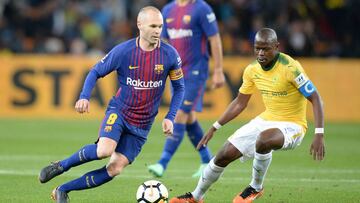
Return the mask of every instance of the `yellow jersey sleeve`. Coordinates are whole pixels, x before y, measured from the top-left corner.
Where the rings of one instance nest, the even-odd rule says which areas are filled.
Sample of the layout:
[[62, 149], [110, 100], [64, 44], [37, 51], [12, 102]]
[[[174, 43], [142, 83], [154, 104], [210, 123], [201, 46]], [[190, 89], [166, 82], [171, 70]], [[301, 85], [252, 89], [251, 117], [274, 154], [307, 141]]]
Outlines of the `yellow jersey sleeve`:
[[298, 89], [308, 81], [309, 79], [299, 62], [294, 60], [292, 64], [290, 65], [289, 66], [289, 70], [287, 73], [287, 80]]
[[243, 82], [239, 89], [239, 92], [243, 94], [253, 94], [254, 90], [255, 90], [255, 86], [254, 81], [253, 81], [251, 76], [252, 72], [252, 68], [250, 65], [246, 67], [243, 76]]

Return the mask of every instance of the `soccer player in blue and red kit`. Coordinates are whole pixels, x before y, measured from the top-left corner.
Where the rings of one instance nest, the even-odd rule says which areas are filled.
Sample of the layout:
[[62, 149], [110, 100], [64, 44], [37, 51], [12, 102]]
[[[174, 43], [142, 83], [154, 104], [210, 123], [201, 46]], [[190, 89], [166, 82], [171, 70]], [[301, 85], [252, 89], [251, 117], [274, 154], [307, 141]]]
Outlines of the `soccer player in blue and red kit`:
[[[203, 135], [203, 131], [198, 122], [194, 112], [202, 112], [202, 101], [206, 83], [209, 73], [209, 63], [208, 42], [209, 42], [213, 59], [214, 59], [214, 66], [212, 80], [212, 88], [217, 88], [222, 86], [225, 82], [222, 63], [222, 47], [219, 33], [215, 15], [209, 5], [204, 0], [176, 0], [166, 5], [162, 11], [165, 20], [162, 34], [162, 38], [168, 40], [170, 44], [174, 46], [181, 56], [185, 82], [185, 95], [180, 108], [177, 113], [175, 120], [173, 136], [167, 138], [160, 160], [155, 164], [148, 166], [149, 172], [158, 177], [161, 177], [166, 169], [169, 162], [181, 143], [186, 130], [191, 141], [195, 148]], [[193, 177], [199, 177], [203, 169], [212, 158], [208, 147], [203, 147], [198, 150], [202, 162], [198, 171], [193, 174]]]
[[68, 202], [68, 193], [75, 190], [94, 188], [112, 180], [116, 175], [120, 174], [125, 167], [134, 161], [146, 141], [150, 129], [158, 110], [167, 77], [169, 76], [174, 90], [168, 113], [162, 123], [163, 132], [167, 135], [173, 134], [173, 121], [184, 95], [184, 81], [181, 66], [181, 60], [176, 50], [170, 45], [161, 41], [160, 36], [163, 24], [163, 19], [160, 11], [154, 7], [145, 7], [138, 13], [137, 25], [139, 29], [139, 37], [120, 44], [111, 50], [101, 61], [97, 63], [87, 76], [80, 97], [75, 106], [76, 110], [80, 113], [88, 112], [91, 92], [98, 79], [116, 70], [120, 87], [117, 93], [110, 101], [106, 111], [105, 117], [101, 126], [97, 143], [87, 145], [66, 159], [51, 164], [40, 171], [39, 182], [44, 183], [78, 165], [91, 161], [110, 157], [108, 164], [101, 168], [87, 173], [81, 177], [61, 185], [54, 189], [51, 197], [58, 202]]

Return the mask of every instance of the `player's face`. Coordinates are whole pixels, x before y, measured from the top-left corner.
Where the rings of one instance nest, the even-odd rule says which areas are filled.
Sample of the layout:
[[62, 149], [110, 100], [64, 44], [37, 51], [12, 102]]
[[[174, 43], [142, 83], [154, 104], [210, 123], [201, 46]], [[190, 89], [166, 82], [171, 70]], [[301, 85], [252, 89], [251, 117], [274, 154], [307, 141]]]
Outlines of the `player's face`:
[[163, 23], [163, 19], [161, 14], [152, 12], [149, 12], [146, 19], [144, 19], [139, 28], [140, 30], [140, 36], [151, 44], [157, 43], [160, 38], [160, 35], [162, 31]]
[[270, 42], [262, 41], [255, 40], [254, 51], [258, 61], [260, 65], [265, 66], [269, 64], [275, 57], [278, 52], [278, 44], [274, 42]]

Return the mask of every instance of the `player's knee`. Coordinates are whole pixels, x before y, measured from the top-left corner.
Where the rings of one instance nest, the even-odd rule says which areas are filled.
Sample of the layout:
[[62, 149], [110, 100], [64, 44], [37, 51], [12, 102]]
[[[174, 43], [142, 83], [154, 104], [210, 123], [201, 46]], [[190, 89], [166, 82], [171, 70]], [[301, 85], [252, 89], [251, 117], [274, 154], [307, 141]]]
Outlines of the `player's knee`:
[[239, 158], [239, 156], [234, 154], [221, 154], [223, 155], [218, 154], [218, 156], [217, 154], [214, 160], [214, 163], [218, 166], [222, 167], [226, 167], [235, 160]]
[[196, 115], [194, 111], [191, 111], [188, 115], [187, 122], [188, 124], [192, 124], [193, 123], [197, 120]]
[[114, 177], [120, 174], [122, 171], [124, 167], [124, 166], [119, 163], [116, 163], [115, 162], [108, 164], [107, 167], [108, 174], [112, 177]]
[[268, 153], [272, 150], [276, 150], [281, 148], [283, 145], [284, 141], [284, 137], [282, 133], [279, 129], [269, 129], [269, 130], [262, 132], [259, 136], [256, 142], [256, 152], [259, 153], [263, 154]]
[[230, 163], [229, 160], [224, 157], [222, 157], [216, 156], [214, 160], [214, 164], [217, 166], [221, 167], [225, 167]]
[[185, 112], [182, 110], [178, 110], [176, 115], [175, 118], [175, 122], [178, 123], [186, 123], [188, 118], [189, 114]]
[[232, 162], [242, 156], [242, 153], [233, 145], [229, 142], [226, 142], [222, 148], [217, 154], [214, 159], [214, 163], [218, 166], [223, 167], [225, 167]]
[[256, 142], [256, 152], [259, 153], [267, 153], [271, 151], [271, 144], [269, 140], [268, 139], [264, 139], [260, 137], [259, 138]]
[[108, 148], [98, 146], [97, 151], [97, 155], [99, 159], [101, 159], [105, 158], [110, 157], [113, 152], [113, 150]]

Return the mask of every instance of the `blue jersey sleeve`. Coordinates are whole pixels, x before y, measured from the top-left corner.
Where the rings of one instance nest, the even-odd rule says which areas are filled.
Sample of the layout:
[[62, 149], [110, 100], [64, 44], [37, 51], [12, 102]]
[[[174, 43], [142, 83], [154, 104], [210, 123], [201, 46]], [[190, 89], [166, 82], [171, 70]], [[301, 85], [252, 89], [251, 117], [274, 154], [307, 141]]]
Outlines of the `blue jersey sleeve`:
[[91, 92], [96, 83], [96, 82], [100, 76], [95, 69], [92, 69], [88, 74], [86, 78], [79, 98], [81, 99], [85, 99], [89, 100], [91, 96]]
[[124, 50], [122, 50], [121, 45], [119, 45], [114, 48], [97, 63], [94, 68], [98, 73], [101, 76], [99, 77], [103, 77], [105, 76], [111, 72], [118, 69], [121, 63], [121, 54], [122, 54]]
[[162, 11], [163, 19], [164, 23], [163, 21], [163, 27], [161, 35], [161, 38], [168, 40], [169, 38], [167, 31], [167, 23], [166, 23], [168, 15], [169, 7], [167, 6], [165, 6]]
[[106, 76], [108, 74], [113, 71], [117, 69], [121, 61], [121, 55], [120, 57], [121, 51], [118, 45], [117, 47], [114, 48], [97, 63], [89, 73], [86, 78], [81, 92], [80, 95], [80, 99], [85, 99], [89, 100], [91, 96], [91, 92], [95, 85], [98, 78]]
[[212, 36], [218, 33], [218, 27], [215, 14], [214, 13], [211, 8], [207, 3], [203, 2], [201, 9], [197, 9], [199, 10], [200, 20], [200, 24], [202, 29], [206, 35], [208, 37]]
[[173, 48], [174, 52], [173, 56], [169, 56], [172, 58], [172, 66], [169, 72], [169, 77], [171, 81], [171, 84], [173, 88], [173, 93], [170, 104], [169, 110], [165, 118], [169, 119], [173, 122], [175, 118], [176, 113], [180, 106], [183, 100], [185, 89], [184, 80], [182, 71], [181, 66], [181, 59], [175, 49], [174, 50]]

